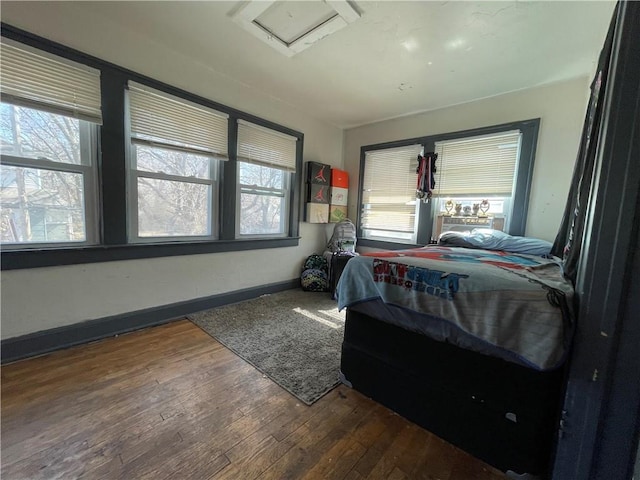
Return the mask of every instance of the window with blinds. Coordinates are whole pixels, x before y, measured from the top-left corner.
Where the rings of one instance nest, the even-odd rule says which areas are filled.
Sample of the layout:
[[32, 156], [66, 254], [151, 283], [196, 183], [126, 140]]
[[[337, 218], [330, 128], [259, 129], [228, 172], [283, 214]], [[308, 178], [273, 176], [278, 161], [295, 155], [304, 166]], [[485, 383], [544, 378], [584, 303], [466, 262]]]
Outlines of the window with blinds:
[[10, 40], [3, 37], [1, 42], [2, 52], [0, 56], [0, 90], [3, 102], [88, 121], [97, 124], [102, 124], [101, 105], [100, 74], [98, 70], [89, 67]]
[[[303, 133], [183, 90], [157, 82], [142, 75], [3, 24], [0, 46], [0, 243], [11, 268], [100, 261], [112, 259], [146, 258], [167, 255], [243, 250], [299, 245], [299, 207], [292, 202], [299, 197], [301, 186], [295, 174], [302, 161]], [[62, 261], [54, 247], [61, 246], [66, 252]], [[123, 244], [137, 244], [136, 249], [119, 249]], [[125, 137], [112, 135], [108, 132], [125, 132]], [[95, 244], [105, 248], [85, 249]], [[172, 248], [157, 246], [172, 243]]]
[[364, 173], [363, 178], [361, 226], [363, 236], [367, 238], [390, 238], [407, 241], [415, 241], [417, 226], [416, 175], [417, 157], [423, 149], [423, 145], [412, 145], [404, 147], [367, 151], [365, 155]]
[[11, 249], [94, 244], [98, 242], [96, 141], [98, 124], [102, 123], [101, 106], [100, 71], [2, 37], [1, 41], [0, 70], [0, 112], [2, 140], [0, 144], [1, 163], [0, 168], [0, 240], [3, 248]]
[[489, 195], [511, 196], [514, 186], [516, 168], [519, 155], [521, 134], [518, 130], [505, 133], [467, 138], [448, 141], [436, 142], [435, 150], [438, 155], [435, 193], [439, 196], [474, 195]]
[[129, 99], [130, 125], [132, 140], [139, 143], [157, 143], [169, 148], [178, 149], [191, 153], [212, 155], [226, 160], [228, 148], [228, 115], [214, 110], [133, 82], [129, 82]]
[[129, 176], [131, 233], [133, 240], [144, 241], [167, 237], [189, 240], [194, 238], [211, 239], [217, 236], [215, 200], [218, 195], [218, 160], [226, 160], [228, 151], [228, 115], [130, 81], [129, 86], [129, 102], [131, 141], [131, 167]]
[[290, 209], [290, 197], [291, 173], [296, 171], [296, 156], [297, 138], [244, 121], [239, 121], [237, 153], [238, 167], [237, 230], [237, 237], [260, 236], [282, 236], [288, 233], [288, 213]]
[[238, 149], [237, 154], [238, 160], [291, 171], [296, 171], [296, 146], [297, 138], [244, 121], [238, 121]]
[[435, 143], [435, 150], [438, 155], [435, 194], [433, 205], [434, 216], [432, 230], [434, 238], [447, 231], [467, 232], [478, 227], [509, 231], [512, 207], [512, 198], [515, 189], [516, 173], [519, 159], [522, 134], [518, 129], [495, 134], [463, 138]]

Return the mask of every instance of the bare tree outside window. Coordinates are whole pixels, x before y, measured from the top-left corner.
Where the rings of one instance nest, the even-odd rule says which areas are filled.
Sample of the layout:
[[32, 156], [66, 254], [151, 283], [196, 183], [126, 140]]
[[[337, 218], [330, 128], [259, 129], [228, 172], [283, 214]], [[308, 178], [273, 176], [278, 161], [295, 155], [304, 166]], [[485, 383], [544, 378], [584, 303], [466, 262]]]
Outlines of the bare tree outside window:
[[81, 242], [87, 239], [85, 208], [84, 176], [81, 169], [72, 166], [88, 165], [90, 161], [81, 157], [81, 124], [79, 120], [60, 115], [23, 107], [2, 103], [0, 107], [0, 152], [3, 158], [3, 164], [0, 168], [0, 240], [4, 243]]
[[240, 196], [240, 235], [270, 234], [285, 234], [285, 220], [287, 216], [286, 203], [289, 173], [283, 170], [262, 165], [243, 162], [239, 162]]
[[215, 172], [212, 176], [212, 158], [204, 155], [199, 155], [175, 150], [134, 144], [136, 166], [137, 186], [138, 237], [207, 236], [211, 235], [212, 198]]

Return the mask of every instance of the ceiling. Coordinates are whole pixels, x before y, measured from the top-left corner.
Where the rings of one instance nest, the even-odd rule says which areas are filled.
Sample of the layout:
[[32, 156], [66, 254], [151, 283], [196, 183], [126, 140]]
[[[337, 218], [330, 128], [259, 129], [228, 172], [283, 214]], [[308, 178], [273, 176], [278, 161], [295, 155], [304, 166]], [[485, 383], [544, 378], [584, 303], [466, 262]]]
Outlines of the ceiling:
[[[315, 117], [344, 128], [466, 102], [507, 92], [592, 74], [614, 7], [614, 2], [508, 1], [493, 2], [439, 1], [362, 1], [350, 2], [361, 16], [355, 21], [292, 56], [284, 55], [244, 29], [233, 17], [248, 2], [73, 2], [73, 9], [101, 15], [222, 73], [308, 112]], [[314, 9], [313, 2], [286, 2], [291, 7], [285, 18], [304, 17], [305, 8]], [[295, 35], [295, 26], [285, 26]]]

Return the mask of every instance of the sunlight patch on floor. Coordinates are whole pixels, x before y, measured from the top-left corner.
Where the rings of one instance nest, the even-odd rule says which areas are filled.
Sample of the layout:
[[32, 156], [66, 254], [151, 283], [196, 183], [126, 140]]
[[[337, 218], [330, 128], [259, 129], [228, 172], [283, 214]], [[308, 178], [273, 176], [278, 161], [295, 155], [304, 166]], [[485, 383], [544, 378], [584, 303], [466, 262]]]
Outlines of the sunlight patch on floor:
[[331, 318], [333, 318], [343, 323], [344, 323], [346, 315], [346, 310], [341, 311], [343, 312], [338, 312], [337, 308], [333, 308], [335, 309], [325, 310], [318, 310], [318, 313], [325, 315]]
[[297, 307], [292, 310], [297, 313], [298, 313], [325, 325], [335, 329], [341, 328], [342, 325], [337, 324], [329, 320], [323, 318], [307, 310]]

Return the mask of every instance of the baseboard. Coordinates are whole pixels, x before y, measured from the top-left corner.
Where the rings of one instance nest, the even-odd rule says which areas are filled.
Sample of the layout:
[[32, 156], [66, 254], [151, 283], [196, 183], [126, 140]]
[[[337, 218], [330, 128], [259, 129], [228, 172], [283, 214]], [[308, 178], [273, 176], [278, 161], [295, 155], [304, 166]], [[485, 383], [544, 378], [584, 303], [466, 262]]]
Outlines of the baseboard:
[[2, 340], [0, 344], [0, 360], [2, 364], [94, 341], [116, 335], [170, 322], [191, 313], [255, 298], [265, 294], [278, 292], [299, 287], [300, 283], [299, 279], [292, 280], [254, 287], [200, 298], [87, 321]]

